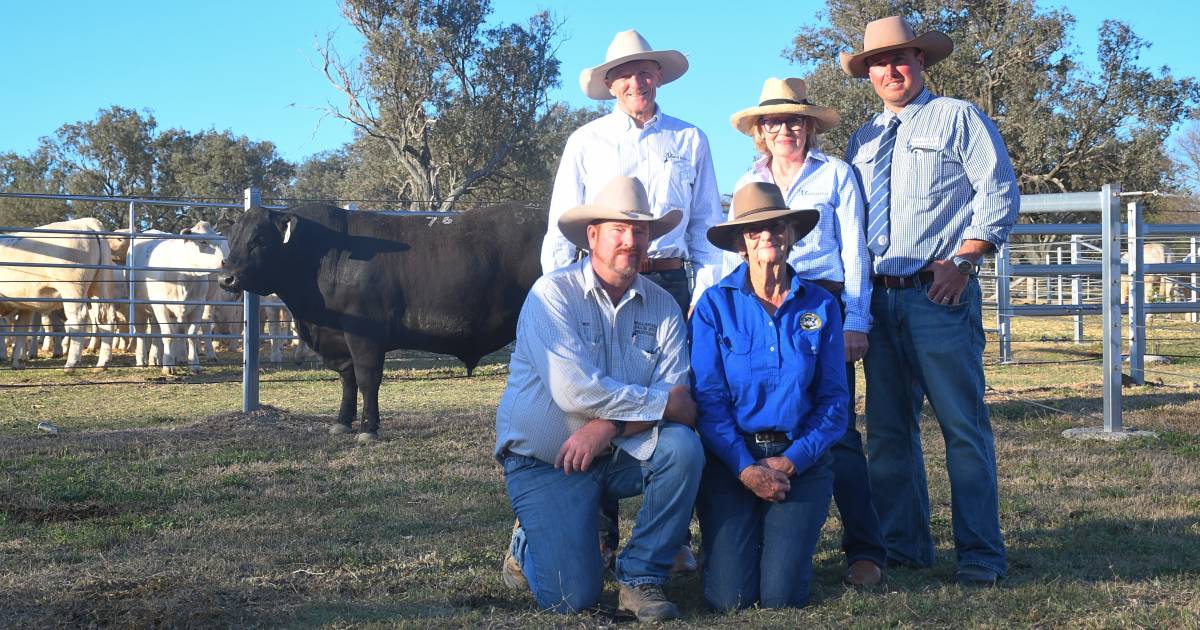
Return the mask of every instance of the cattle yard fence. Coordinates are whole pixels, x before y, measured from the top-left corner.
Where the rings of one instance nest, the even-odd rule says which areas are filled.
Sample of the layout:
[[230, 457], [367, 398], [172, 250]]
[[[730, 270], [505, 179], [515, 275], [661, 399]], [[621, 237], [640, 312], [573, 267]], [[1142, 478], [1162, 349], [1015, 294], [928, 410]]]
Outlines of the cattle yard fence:
[[[1146, 315], [1153, 313], [1188, 313], [1194, 323], [1200, 313], [1200, 264], [1197, 257], [1200, 224], [1146, 224], [1143, 219], [1143, 193], [1121, 193], [1119, 184], [1108, 184], [1101, 191], [1021, 196], [1021, 213], [1044, 215], [1089, 212], [1099, 213], [1099, 223], [1021, 223], [1014, 228], [1008, 243], [985, 261], [979, 277], [985, 293], [985, 309], [994, 310], [999, 350], [1000, 364], [1020, 363], [1013, 353], [1012, 319], [1024, 316], [1069, 316], [1074, 318], [1074, 342], [1083, 343], [1083, 316], [1101, 314], [1103, 324], [1102, 355], [1104, 432], [1121, 432], [1122, 315], [1128, 314], [1130, 378], [1136, 383], [1144, 382]], [[260, 344], [265, 341], [294, 341], [294, 335], [262, 335], [259, 296], [245, 292], [241, 300], [159, 301], [155, 303], [242, 308], [242, 335], [203, 331], [205, 339], [241, 339], [243, 411], [259, 408]], [[204, 235], [150, 234], [138, 231], [138, 208], [145, 206], [232, 209], [266, 208], [281, 209], [286, 206], [263, 204], [259, 189], [246, 189], [241, 203], [96, 196], [0, 193], [0, 197], [82, 202], [103, 202], [127, 204], [127, 231], [87, 233], [123, 237], [132, 243], [140, 239], [212, 239]], [[135, 330], [137, 307], [156, 302], [135, 298], [137, 276], [148, 271], [220, 272], [216, 269], [137, 266], [131, 254], [124, 265], [51, 265], [64, 267], [123, 269], [128, 295], [99, 300], [125, 306], [128, 316], [126, 332], [89, 331], [88, 335], [118, 338], [196, 338], [194, 334], [143, 333]], [[1187, 251], [1180, 261], [1145, 264], [1142, 251], [1150, 238], [1186, 237], [1185, 244], [1173, 243], [1169, 249]], [[1171, 295], [1183, 292], [1185, 300], [1147, 302], [1146, 276], [1163, 277]], [[76, 231], [0, 226], [0, 233], [72, 233]], [[390, 214], [440, 217], [453, 216], [457, 211], [386, 211]], [[64, 337], [69, 333], [5, 330], [8, 335]], [[1129, 275], [1127, 305], [1122, 305], [1122, 273]], [[31, 266], [17, 261], [0, 261], [0, 268]], [[21, 298], [21, 301], [64, 301], [59, 298]], [[1126, 222], [1122, 222], [1122, 204], [1125, 199]], [[1027, 238], [1042, 239], [1033, 243], [1018, 242]], [[1122, 257], [1123, 236], [1127, 255]], [[11, 299], [0, 297], [0, 306]], [[358, 210], [352, 202], [347, 209]]]

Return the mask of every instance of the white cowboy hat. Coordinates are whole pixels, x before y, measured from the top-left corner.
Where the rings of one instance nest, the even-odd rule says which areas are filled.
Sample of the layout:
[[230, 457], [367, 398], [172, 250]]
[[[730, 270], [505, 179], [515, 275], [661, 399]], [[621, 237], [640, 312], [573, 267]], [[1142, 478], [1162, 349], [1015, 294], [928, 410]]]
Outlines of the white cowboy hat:
[[772, 77], [766, 80], [763, 86], [758, 106], [742, 110], [732, 115], [730, 121], [737, 130], [747, 135], [751, 135], [754, 124], [762, 117], [775, 114], [792, 114], [812, 117], [816, 122], [816, 132], [822, 133], [837, 125], [839, 118], [838, 112], [830, 108], [809, 103], [806, 97], [806, 84], [802, 79], [794, 78], [780, 79]]
[[778, 186], [772, 183], [758, 182], [751, 182], [738, 189], [733, 196], [732, 205], [734, 217], [728, 221], [712, 226], [707, 232], [707, 238], [713, 245], [724, 250], [738, 253], [737, 239], [741, 234], [743, 225], [770, 221], [780, 218], [785, 218], [791, 222], [794, 229], [795, 241], [789, 245], [799, 241], [814, 228], [820, 217], [819, 211], [814, 209], [790, 209], [787, 205]]
[[575, 207], [565, 212], [558, 220], [558, 226], [565, 238], [580, 249], [590, 249], [587, 237], [587, 226], [594, 221], [643, 221], [649, 224], [649, 236], [651, 240], [661, 237], [675, 228], [682, 219], [682, 210], [672, 209], [660, 217], [656, 217], [651, 213], [647, 193], [641, 182], [634, 177], [618, 176], [605, 185], [592, 203]]
[[648, 42], [635, 29], [617, 33], [607, 50], [604, 63], [595, 67], [582, 70], [580, 77], [580, 86], [585, 95], [594, 100], [607, 100], [613, 98], [605, 82], [606, 75], [611, 69], [628, 62], [638, 60], [652, 60], [659, 64], [662, 74], [661, 84], [666, 84], [679, 78], [688, 70], [689, 65], [685, 56], [677, 50], [654, 51]]
[[898, 16], [892, 16], [870, 22], [865, 28], [863, 52], [853, 55], [840, 53], [842, 69], [851, 77], [864, 78], [869, 75], [864, 61], [869, 56], [882, 52], [904, 48], [917, 48], [924, 52], [924, 66], [928, 68], [949, 56], [953, 50], [953, 41], [944, 33], [932, 31], [916, 36], [908, 23]]

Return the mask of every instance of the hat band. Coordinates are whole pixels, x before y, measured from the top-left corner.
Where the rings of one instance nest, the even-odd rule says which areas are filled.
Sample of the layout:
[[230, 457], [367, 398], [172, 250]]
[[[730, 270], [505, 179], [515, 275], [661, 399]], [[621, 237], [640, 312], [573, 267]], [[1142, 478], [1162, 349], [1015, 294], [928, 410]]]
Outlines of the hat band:
[[790, 208], [764, 207], [748, 211], [740, 215], [733, 220], [737, 221], [741, 221], [751, 217], [756, 214], [769, 212], [783, 210], [790, 210]]
[[806, 99], [797, 100], [777, 98], [778, 99], [770, 99], [760, 102], [758, 106], [762, 107], [774, 105], [782, 105], [786, 104], [797, 105], [811, 105]]

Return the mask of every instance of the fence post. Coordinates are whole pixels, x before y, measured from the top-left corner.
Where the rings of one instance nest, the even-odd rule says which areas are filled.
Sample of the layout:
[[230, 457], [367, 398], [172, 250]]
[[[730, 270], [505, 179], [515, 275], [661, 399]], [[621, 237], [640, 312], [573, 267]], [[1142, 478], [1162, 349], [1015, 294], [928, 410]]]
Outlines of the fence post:
[[[1055, 290], [1056, 298], [1055, 300], [1056, 304], [1060, 305], [1064, 304], [1064, 276], [1060, 273], [1056, 278], [1056, 286]], [[1056, 264], [1061, 268], [1064, 261], [1064, 248], [1060, 246], [1055, 247], [1056, 257]]]
[[[259, 295], [244, 291], [244, 315], [243, 348], [244, 361], [243, 370], [243, 412], [247, 413], [256, 410], [260, 407], [259, 394], [259, 341], [261, 326], [259, 319]], [[247, 188], [244, 193], [244, 210], [261, 206], [261, 191], [255, 188]]]
[[1011, 330], [1012, 311], [1010, 297], [1010, 280], [1011, 270], [1008, 243], [1003, 243], [995, 258], [996, 270], [997, 325], [999, 340], [1000, 364], [1012, 363]]
[[136, 225], [136, 215], [135, 202], [130, 201], [128, 212], [129, 241], [126, 255], [127, 283], [129, 302], [127, 306], [128, 322], [127, 332], [134, 351], [137, 354], [137, 342], [134, 336], [136, 332], [136, 323], [135, 316], [136, 310], [135, 299], [136, 291], [135, 264], [133, 248], [135, 243]]
[[1145, 281], [1144, 250], [1142, 242], [1142, 206], [1140, 202], [1135, 201], [1127, 204], [1127, 232], [1129, 291], [1128, 302], [1129, 324], [1129, 355], [1130, 377], [1134, 383], [1140, 385], [1144, 384], [1145, 325]]
[[[1190, 279], [1190, 298], [1192, 302], [1200, 301], [1200, 291], [1197, 290], [1197, 284], [1200, 279], [1200, 274], [1192, 273]], [[1197, 263], [1198, 246], [1198, 238], [1193, 235], [1190, 239], [1190, 245], [1189, 262], [1193, 263]], [[1200, 322], [1200, 313], [1193, 311], [1188, 314], [1189, 321], [1193, 323]]]
[[1104, 433], [1122, 432], [1122, 375], [1120, 286], [1121, 274], [1120, 246], [1121, 224], [1119, 191], [1119, 184], [1105, 184], [1101, 193], [1102, 263], [1103, 347], [1103, 403]]
[[[1072, 304], [1076, 306], [1082, 305], [1082, 276], [1077, 273], [1072, 275], [1071, 285], [1072, 297]], [[1073, 316], [1074, 324], [1074, 341], [1077, 345], [1083, 343], [1084, 322], [1083, 315], [1078, 313]], [[1071, 264], [1076, 265], [1081, 263], [1080, 235], [1071, 235]]]

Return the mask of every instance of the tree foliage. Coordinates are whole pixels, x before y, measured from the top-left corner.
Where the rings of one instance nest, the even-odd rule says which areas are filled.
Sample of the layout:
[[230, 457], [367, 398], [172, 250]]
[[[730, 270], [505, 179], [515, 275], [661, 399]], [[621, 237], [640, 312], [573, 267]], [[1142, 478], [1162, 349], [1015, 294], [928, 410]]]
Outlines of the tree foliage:
[[1193, 111], [1200, 100], [1200, 87], [1194, 78], [1174, 78], [1166, 67], [1154, 70], [1139, 66], [1139, 55], [1150, 45], [1121, 21], [1104, 21], [1097, 34], [1096, 72], [1086, 68], [1070, 38], [1075, 18], [1065, 9], [1040, 10], [1031, 0], [827, 0], [819, 25], [800, 28], [788, 53], [792, 60], [809, 68], [809, 94], [812, 101], [838, 109], [844, 122], [830, 133], [826, 141], [834, 152], [843, 150], [850, 133], [882, 108], [867, 81], [848, 78], [834, 62], [839, 51], [860, 51], [866, 23], [890, 15], [905, 15], [917, 33], [934, 30], [948, 34], [956, 43], [953, 55], [926, 71], [926, 83], [933, 92], [974, 102], [995, 121], [1007, 144], [1023, 193], [1099, 190], [1104, 183], [1119, 182], [1126, 191], [1174, 188], [1178, 182], [1164, 146], [1173, 128]]
[[355, 67], [344, 64], [328, 44], [322, 51], [326, 76], [345, 98], [345, 107], [332, 110], [333, 115], [353, 124], [359, 133], [354, 147], [361, 161], [351, 160], [349, 174], [359, 165], [376, 176], [359, 181], [386, 188], [386, 197], [397, 198], [404, 207], [451, 208], [457, 202], [528, 188], [543, 174], [529, 169], [544, 161], [544, 126], [560, 120], [562, 112], [547, 103], [547, 90], [558, 83], [559, 63], [554, 54], [557, 23], [545, 12], [533, 15], [526, 24], [486, 25], [491, 9], [489, 0], [343, 0], [343, 15], [365, 40], [364, 54]]
[[[64, 124], [50, 137], [43, 138], [38, 149], [28, 156], [0, 154], [0, 191], [99, 196], [148, 197], [178, 197], [193, 201], [238, 200], [247, 186], [259, 187], [267, 197], [280, 196], [293, 175], [293, 166], [280, 157], [272, 143], [212, 130], [194, 133], [174, 128], [159, 133], [153, 114], [116, 106], [99, 111], [95, 120]], [[16, 226], [35, 225], [68, 218], [95, 216], [111, 227], [127, 225], [128, 204], [100, 201], [47, 202], [18, 199], [0, 199], [0, 223]], [[138, 207], [140, 227], [177, 231], [202, 218], [216, 222], [226, 218], [220, 209], [142, 205]]]

